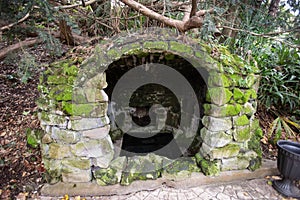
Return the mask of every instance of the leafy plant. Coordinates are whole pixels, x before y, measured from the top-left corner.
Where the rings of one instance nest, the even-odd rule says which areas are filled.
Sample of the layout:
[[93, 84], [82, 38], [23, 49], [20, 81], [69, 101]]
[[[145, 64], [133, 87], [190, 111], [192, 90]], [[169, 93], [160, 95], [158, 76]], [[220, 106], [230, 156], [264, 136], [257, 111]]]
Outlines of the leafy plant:
[[296, 120], [285, 116], [277, 112], [273, 111], [276, 115], [277, 117], [272, 123], [268, 131], [268, 139], [273, 145], [277, 143], [278, 140], [283, 139], [295, 139], [299, 136], [300, 126], [299, 122], [296, 122]]
[[29, 53], [28, 52], [24, 52], [20, 61], [18, 64], [18, 75], [22, 83], [27, 83], [30, 78], [31, 78], [33, 73], [37, 66], [34, 56], [33, 56]]
[[267, 107], [269, 109], [273, 106], [278, 108], [287, 109], [291, 112], [296, 108], [299, 108], [300, 104], [300, 85], [299, 87], [300, 79], [300, 53], [295, 49], [285, 46], [281, 44], [277, 43], [272, 45], [265, 49], [262, 49], [262, 53], [256, 58], [260, 66], [261, 70], [261, 74], [262, 78], [259, 90], [259, 97], [260, 103]]
[[57, 38], [55, 38], [50, 34], [46, 32], [42, 31], [39, 31], [39, 36], [45, 43], [46, 50], [48, 51], [51, 56], [56, 57], [60, 57], [62, 54], [62, 46], [60, 42]]
[[26, 132], [27, 143], [30, 147], [35, 148], [39, 147], [41, 137], [41, 133], [43, 133], [39, 130], [34, 130], [32, 129], [28, 128], [27, 127]]

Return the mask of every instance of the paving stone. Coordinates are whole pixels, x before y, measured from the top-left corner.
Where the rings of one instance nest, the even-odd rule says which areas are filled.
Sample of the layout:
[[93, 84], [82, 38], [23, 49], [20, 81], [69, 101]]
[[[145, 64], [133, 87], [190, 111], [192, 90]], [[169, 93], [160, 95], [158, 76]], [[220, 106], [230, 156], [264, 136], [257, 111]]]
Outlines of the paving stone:
[[140, 191], [142, 192], [137, 192], [134, 196], [138, 198], [138, 199], [142, 199], [140, 200], [147, 198], [145, 197], [149, 196], [149, 192], [147, 191]]
[[237, 193], [238, 199], [243, 200], [251, 200], [252, 198], [249, 193], [242, 190], [238, 192]]
[[213, 196], [205, 191], [206, 192], [204, 192], [198, 196], [199, 198], [204, 200], [209, 199], [211, 199], [215, 197], [216, 196]]
[[251, 190], [253, 191], [248, 191], [248, 192], [253, 199], [263, 199], [264, 197], [265, 196], [255, 190]]
[[159, 193], [160, 193], [161, 189], [158, 189], [151, 191], [151, 194], [156, 197], [158, 197]]
[[141, 200], [141, 199], [134, 195], [132, 196], [131, 196], [127, 199], [130, 200]]
[[217, 194], [216, 198], [220, 200], [231, 200], [231, 197], [223, 193], [218, 193], [220, 194]]
[[166, 191], [161, 191], [159, 194], [158, 198], [161, 199], [168, 199], [168, 192]]
[[159, 198], [158, 197], [153, 195], [154, 194], [150, 194], [143, 200], [159, 200]]
[[198, 196], [204, 192], [204, 189], [201, 187], [198, 187], [190, 189]]
[[199, 196], [194, 193], [195, 192], [190, 191], [185, 193], [186, 197], [188, 200], [197, 198]]
[[171, 193], [169, 193], [169, 197], [167, 197], [171, 200], [175, 200], [179, 199], [180, 200], [178, 197], [178, 193], [174, 193], [174, 191]]
[[205, 190], [205, 191], [213, 196], [215, 196], [219, 193], [223, 192], [224, 190], [224, 186], [211, 186], [209, 187]]
[[225, 186], [223, 193], [224, 193], [224, 194], [237, 199], [237, 195], [235, 190], [233, 190], [233, 186], [232, 185], [229, 185]]
[[187, 200], [186, 196], [183, 192], [179, 192], [178, 195], [178, 199], [181, 200]]

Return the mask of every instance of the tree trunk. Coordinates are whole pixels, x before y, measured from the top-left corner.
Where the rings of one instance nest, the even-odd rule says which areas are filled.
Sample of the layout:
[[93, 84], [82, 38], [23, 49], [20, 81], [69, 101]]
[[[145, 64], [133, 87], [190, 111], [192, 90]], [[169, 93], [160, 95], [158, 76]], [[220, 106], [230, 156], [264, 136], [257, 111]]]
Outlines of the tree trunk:
[[272, 0], [269, 7], [269, 15], [273, 17], [276, 17], [277, 15], [278, 9], [279, 11], [279, 6], [280, 0]]

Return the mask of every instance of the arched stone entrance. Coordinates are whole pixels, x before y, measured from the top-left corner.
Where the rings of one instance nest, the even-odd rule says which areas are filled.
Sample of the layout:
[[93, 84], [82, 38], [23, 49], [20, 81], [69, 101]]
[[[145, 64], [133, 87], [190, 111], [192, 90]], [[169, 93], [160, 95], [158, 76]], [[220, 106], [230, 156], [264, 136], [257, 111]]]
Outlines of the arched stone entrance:
[[[242, 169], [254, 169], [260, 166], [261, 158], [261, 153], [259, 145], [259, 136], [260, 132], [258, 121], [253, 117], [256, 110], [256, 94], [258, 82], [258, 69], [254, 66], [250, 66], [238, 57], [229, 53], [224, 47], [212, 48], [198, 41], [187, 38], [180, 39], [171, 32], [164, 30], [157, 30], [119, 36], [96, 46], [93, 55], [83, 62], [79, 60], [57, 62], [51, 65], [48, 70], [44, 73], [39, 87], [41, 95], [39, 102], [41, 125], [46, 133], [42, 136], [41, 146], [45, 167], [49, 175], [50, 182], [54, 183], [58, 181], [69, 182], [89, 182], [95, 179], [99, 185], [104, 185], [120, 183], [126, 185], [136, 179], [154, 179], [159, 177], [164, 173], [175, 174], [181, 171], [201, 171], [208, 175], [217, 175], [219, 171]], [[193, 105], [193, 109], [182, 102], [178, 101], [178, 105], [168, 116], [174, 117], [179, 116], [180, 123], [174, 124], [175, 120], [171, 120], [172, 140], [176, 141], [182, 154], [179, 158], [175, 160], [153, 153], [131, 157], [119, 155], [122, 147], [117, 141], [124, 136], [124, 131], [119, 134], [113, 133], [112, 124], [107, 112], [114, 88], [107, 87], [107, 83], [115, 84], [127, 71], [123, 73], [118, 72], [120, 77], [113, 81], [107, 80], [106, 73], [116, 74], [120, 65], [134, 69], [141, 65], [144, 71], [151, 69], [161, 70], [165, 68], [161, 65], [146, 65], [152, 63], [151, 59], [157, 63], [160, 59], [162, 64], [174, 65], [174, 69], [186, 79], [192, 72], [199, 80], [199, 88], [196, 80], [188, 81], [195, 93], [197, 103]], [[163, 127], [157, 128], [160, 119], [157, 113], [167, 107], [164, 98], [157, 97], [157, 93], [162, 92], [172, 99], [172, 91], [178, 99], [186, 100], [185, 90], [176, 91], [182, 85], [173, 83], [167, 86], [149, 85], [155, 90], [149, 94], [151, 105], [144, 99], [145, 105], [138, 101], [144, 97], [131, 101], [132, 105], [127, 105], [139, 112], [145, 111], [143, 117], [150, 117], [149, 110], [155, 110], [156, 128], [163, 131]], [[185, 156], [182, 147], [197, 149], [192, 155]], [[133, 118], [135, 114], [128, 116], [129, 111], [123, 107], [125, 117], [122, 122]], [[153, 105], [155, 104], [163, 104], [156, 111]], [[172, 73], [172, 71], [158, 71], [162, 74]], [[181, 124], [188, 124], [191, 129], [184, 128]], [[189, 65], [186, 69], [179, 64]], [[147, 91], [144, 85], [140, 91]], [[191, 125], [198, 120], [197, 126]], [[193, 142], [195, 138], [199, 138], [197, 142]], [[192, 137], [187, 136], [193, 131]], [[180, 84], [180, 78], [176, 78]]]

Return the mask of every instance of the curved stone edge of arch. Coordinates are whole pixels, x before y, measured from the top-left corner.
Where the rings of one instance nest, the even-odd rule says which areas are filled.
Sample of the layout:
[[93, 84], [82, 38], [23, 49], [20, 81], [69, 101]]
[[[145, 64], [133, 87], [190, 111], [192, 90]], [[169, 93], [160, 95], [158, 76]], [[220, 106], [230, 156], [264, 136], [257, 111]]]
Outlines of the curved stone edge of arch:
[[[40, 90], [45, 104], [39, 106], [43, 112], [39, 113], [41, 124], [45, 131], [41, 144], [46, 169], [52, 173], [54, 182], [60, 180], [67, 182], [88, 182], [92, 179], [91, 166], [93, 165], [105, 168], [109, 167], [114, 156], [113, 145], [109, 136], [109, 120], [106, 115], [108, 98], [103, 90], [106, 86], [105, 71], [108, 65], [124, 56], [128, 56], [146, 53], [165, 52], [178, 55], [186, 59], [198, 69], [203, 69], [209, 72], [207, 80], [208, 91], [204, 108], [204, 116], [202, 120], [204, 127], [201, 131], [203, 142], [199, 155], [198, 163], [201, 167], [202, 171], [208, 175], [215, 175], [222, 171], [234, 169], [255, 168], [259, 167], [261, 156], [259, 149], [259, 136], [261, 132], [258, 122], [255, 118], [258, 78], [258, 69], [254, 66], [249, 66], [240, 58], [231, 54], [223, 47], [216, 49], [204, 44], [197, 40], [192, 40], [188, 38], [180, 39], [171, 32], [164, 35], [154, 35], [158, 32], [148, 32], [141, 34], [135, 34], [117, 37], [99, 44], [96, 48], [92, 56], [81, 63], [77, 61], [70, 64], [61, 63], [53, 66], [44, 77], [44, 86]], [[61, 67], [63, 70], [63, 74], [68, 77], [68, 84], [62, 84], [61, 79], [57, 78], [55, 83], [53, 76], [60, 77]]]

